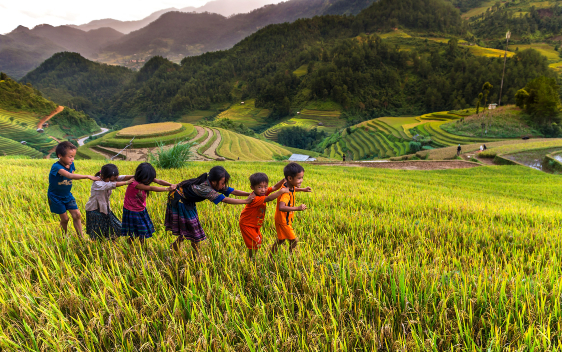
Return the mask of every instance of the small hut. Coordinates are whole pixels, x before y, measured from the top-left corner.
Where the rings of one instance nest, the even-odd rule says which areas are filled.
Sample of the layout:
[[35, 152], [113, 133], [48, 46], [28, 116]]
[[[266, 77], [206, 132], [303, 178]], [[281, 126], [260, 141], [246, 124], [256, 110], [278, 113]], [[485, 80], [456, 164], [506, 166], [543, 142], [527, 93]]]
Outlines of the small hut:
[[245, 102], [241, 102], [241, 105], [245, 105]]
[[488, 109], [491, 110], [495, 109], [497, 108], [497, 104], [495, 103], [491, 104], [490, 103]]
[[301, 114], [300, 110], [298, 113], [297, 111], [297, 115], [300, 115]]
[[42, 124], [42, 127], [45, 128], [49, 127], [49, 123], [46, 122]]
[[27, 143], [28, 142], [24, 141], [19, 142], [23, 145], [27, 145]]
[[38, 128], [36, 131], [39, 133], [44, 133], [44, 130], [42, 128]]

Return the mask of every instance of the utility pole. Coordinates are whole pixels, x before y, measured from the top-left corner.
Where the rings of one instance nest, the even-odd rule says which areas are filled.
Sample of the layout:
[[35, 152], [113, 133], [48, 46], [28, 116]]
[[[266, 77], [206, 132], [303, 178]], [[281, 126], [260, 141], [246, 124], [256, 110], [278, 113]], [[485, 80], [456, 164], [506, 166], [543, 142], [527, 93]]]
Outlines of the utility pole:
[[499, 99], [498, 106], [499, 107], [501, 106], [501, 102], [503, 87], [504, 78], [505, 74], [505, 69], [507, 57], [507, 52], [509, 43], [510, 35], [511, 37], [511, 33], [509, 30], [506, 34], [506, 40], [507, 40], [505, 52], [504, 57], [504, 64], [502, 76]]

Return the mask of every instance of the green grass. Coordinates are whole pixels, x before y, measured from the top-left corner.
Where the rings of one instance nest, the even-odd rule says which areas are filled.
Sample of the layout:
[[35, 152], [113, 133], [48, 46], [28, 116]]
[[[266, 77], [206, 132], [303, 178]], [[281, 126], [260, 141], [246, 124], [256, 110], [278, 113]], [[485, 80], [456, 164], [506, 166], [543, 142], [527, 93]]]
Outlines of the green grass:
[[548, 44], [542, 43], [536, 43], [532, 44], [524, 45], [516, 44], [511, 46], [511, 50], [515, 50], [516, 46], [520, 50], [530, 49], [531, 48], [538, 51], [542, 55], [546, 57], [550, 63], [560, 62], [561, 60], [560, 56], [558, 51], [554, 50], [554, 46]]

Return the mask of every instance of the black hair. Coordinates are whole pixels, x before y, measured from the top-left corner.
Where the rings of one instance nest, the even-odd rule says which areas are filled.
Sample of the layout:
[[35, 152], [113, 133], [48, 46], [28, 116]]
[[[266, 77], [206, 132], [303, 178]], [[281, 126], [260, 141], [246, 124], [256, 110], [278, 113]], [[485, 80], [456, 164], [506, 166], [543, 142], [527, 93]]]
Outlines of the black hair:
[[71, 150], [76, 150], [77, 148], [75, 145], [68, 141], [66, 141], [58, 144], [55, 151], [57, 157], [60, 156], [64, 157], [66, 156], [68, 151]]
[[249, 178], [250, 184], [251, 182], [251, 187], [254, 187], [262, 183], [269, 183], [269, 181], [268, 176], [264, 173], [253, 173]]
[[[153, 182], [156, 177], [156, 171], [153, 166], [149, 163], [144, 162], [146, 163], [141, 163], [137, 168], [134, 177], [134, 179], [138, 182], [142, 184], [149, 185]], [[148, 197], [150, 191], [146, 191]]]
[[101, 171], [96, 173], [95, 176], [100, 177], [101, 177], [102, 180], [110, 178], [114, 176], [119, 176], [119, 171], [116, 165], [112, 164], [105, 164], [101, 169]]
[[228, 187], [230, 176], [224, 167], [220, 166], [215, 166], [208, 172], [210, 173], [205, 173], [196, 178], [186, 180], [180, 183], [177, 187], [187, 188], [194, 185], [200, 185], [208, 180], [211, 182], [217, 182], [224, 178], [225, 180], [225, 186]]
[[296, 163], [292, 162], [288, 164], [287, 164], [284, 169], [284, 174], [285, 178], [292, 177], [294, 178], [298, 174], [305, 171], [303, 167]]

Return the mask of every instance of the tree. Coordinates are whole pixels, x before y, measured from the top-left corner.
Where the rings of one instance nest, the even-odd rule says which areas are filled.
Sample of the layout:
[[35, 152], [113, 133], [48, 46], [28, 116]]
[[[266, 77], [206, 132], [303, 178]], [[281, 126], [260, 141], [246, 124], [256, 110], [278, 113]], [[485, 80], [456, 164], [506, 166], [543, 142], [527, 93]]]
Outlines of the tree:
[[483, 97], [483, 94], [481, 93], [479, 93], [476, 106], [476, 111], [477, 115], [479, 113], [480, 105], [481, 101]]
[[8, 77], [7, 74], [3, 73], [5, 72], [0, 72], [0, 80], [7, 80]]
[[14, 118], [12, 115], [9, 119], [11, 124], [12, 122], [13, 124]]
[[494, 87], [488, 82], [487, 82], [483, 85], [482, 89], [484, 97], [484, 109], [486, 108], [487, 104], [488, 94], [489, 96], [490, 90]]
[[559, 87], [554, 78], [549, 78], [542, 76], [529, 82], [524, 89], [520, 89], [515, 96], [518, 106], [531, 116], [536, 123], [540, 125], [560, 122], [560, 104]]

